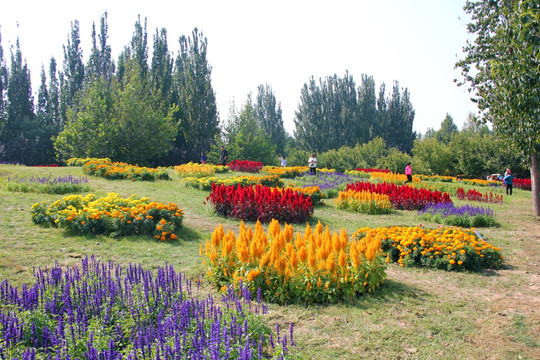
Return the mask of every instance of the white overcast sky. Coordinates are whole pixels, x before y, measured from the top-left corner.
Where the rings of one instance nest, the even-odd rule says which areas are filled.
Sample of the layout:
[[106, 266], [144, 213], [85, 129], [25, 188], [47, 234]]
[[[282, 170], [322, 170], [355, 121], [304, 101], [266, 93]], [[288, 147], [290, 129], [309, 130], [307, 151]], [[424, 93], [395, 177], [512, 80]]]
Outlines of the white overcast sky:
[[91, 26], [94, 21], [98, 30], [101, 14], [108, 12], [109, 38], [114, 60], [131, 39], [137, 17], [147, 18], [150, 50], [156, 28], [167, 28], [169, 49], [175, 56], [179, 51], [178, 38], [182, 35], [189, 35], [196, 26], [208, 40], [208, 61], [212, 68], [212, 81], [221, 120], [227, 120], [231, 102], [241, 105], [250, 91], [255, 95], [258, 84], [269, 84], [281, 105], [286, 129], [292, 134], [294, 114], [299, 102], [301, 87], [313, 76], [317, 79], [336, 74], [343, 77], [347, 69], [359, 86], [361, 74], [373, 75], [377, 89], [385, 81], [388, 95], [394, 80], [409, 90], [415, 111], [414, 130], [424, 133], [430, 127], [438, 129], [448, 112], [460, 129], [470, 112], [476, 112], [476, 107], [470, 100], [466, 89], [457, 87], [452, 80], [460, 75], [454, 67], [456, 60], [463, 57], [462, 49], [468, 36], [466, 29], [467, 16], [462, 10], [465, 0], [340, 0], [327, 1], [281, 0], [266, 1], [248, 0], [133, 1], [101, 0], [81, 1], [3, 0], [0, 9], [0, 28], [5, 59], [10, 67], [10, 50], [19, 38], [22, 53], [31, 71], [33, 92], [39, 89], [39, 74], [43, 64], [47, 72], [50, 57], [55, 57], [60, 68], [63, 61], [63, 46], [67, 43], [72, 21], [79, 20], [84, 61], [87, 61], [91, 46]]

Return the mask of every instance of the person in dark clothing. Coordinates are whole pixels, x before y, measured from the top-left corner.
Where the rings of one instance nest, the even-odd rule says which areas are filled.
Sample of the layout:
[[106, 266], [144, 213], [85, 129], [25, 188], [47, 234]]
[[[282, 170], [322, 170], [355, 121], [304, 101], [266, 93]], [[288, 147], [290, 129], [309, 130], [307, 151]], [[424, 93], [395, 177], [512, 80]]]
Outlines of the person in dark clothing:
[[225, 146], [221, 146], [221, 151], [220, 160], [222, 165], [225, 166], [228, 160], [228, 155], [227, 150], [223, 147]]

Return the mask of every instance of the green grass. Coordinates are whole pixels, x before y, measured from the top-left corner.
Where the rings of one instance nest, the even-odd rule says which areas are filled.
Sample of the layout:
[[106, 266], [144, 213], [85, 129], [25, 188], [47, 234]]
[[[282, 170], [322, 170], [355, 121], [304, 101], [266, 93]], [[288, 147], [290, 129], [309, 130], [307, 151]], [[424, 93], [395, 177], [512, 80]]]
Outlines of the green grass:
[[[286, 328], [291, 321], [295, 324], [295, 341], [309, 359], [540, 359], [540, 317], [538, 309], [540, 298], [540, 222], [531, 213], [531, 192], [514, 189], [514, 196], [505, 196], [502, 204], [473, 203], [494, 209], [499, 227], [479, 229], [485, 240], [500, 247], [505, 258], [505, 267], [497, 271], [490, 270], [479, 273], [460, 273], [399, 267], [390, 263], [387, 280], [377, 293], [361, 297], [350, 303], [327, 306], [271, 305], [268, 320], [272, 326], [277, 321]], [[3, 188], [8, 175], [32, 176], [63, 175], [84, 176], [80, 167], [52, 168], [35, 168], [0, 164], [0, 280], [6, 278], [16, 285], [33, 282], [32, 268], [50, 267], [56, 262], [65, 267], [80, 264], [80, 257], [92, 255], [103, 261], [111, 260], [121, 264], [140, 263], [146, 268], [154, 269], [167, 263], [194, 279], [204, 275], [198, 248], [208, 239], [215, 226], [220, 223], [236, 232], [240, 221], [221, 218], [213, 214], [210, 206], [202, 204], [209, 192], [185, 187], [171, 168], [171, 181], [135, 182], [89, 177], [89, 185], [95, 195], [102, 196], [114, 191], [125, 197], [134, 194], [157, 201], [176, 203], [186, 212], [178, 241], [156, 242], [153, 238], [136, 236], [116, 238], [101, 236], [82, 237], [69, 235], [61, 229], [42, 228], [32, 224], [29, 208], [36, 202], [60, 199], [63, 195], [8, 192]], [[421, 224], [435, 229], [439, 224], [419, 221], [416, 211], [400, 211], [387, 215], [365, 215], [336, 210], [332, 199], [325, 199], [323, 205], [317, 207], [309, 223], [314, 226], [319, 220], [332, 231], [346, 230], [349, 235], [364, 225], [372, 227], [397, 225], [410, 226]], [[204, 291], [215, 294], [215, 289], [203, 283]], [[493, 189], [476, 186], [477, 190], [483, 193]], [[298, 224], [294, 228], [302, 232], [306, 224]], [[228, 173], [217, 176], [234, 176], [240, 174]], [[456, 205], [465, 204], [453, 198]], [[474, 187], [463, 185], [466, 190]]]

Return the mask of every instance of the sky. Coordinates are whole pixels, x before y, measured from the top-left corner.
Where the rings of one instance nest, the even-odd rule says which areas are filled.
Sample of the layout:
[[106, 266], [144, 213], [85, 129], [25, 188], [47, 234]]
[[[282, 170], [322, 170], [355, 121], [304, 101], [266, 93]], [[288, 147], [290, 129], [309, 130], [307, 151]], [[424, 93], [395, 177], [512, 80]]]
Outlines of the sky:
[[448, 112], [460, 129], [469, 113], [478, 111], [465, 88], [456, 86], [453, 80], [460, 77], [459, 70], [454, 68], [456, 61], [464, 57], [462, 49], [469, 37], [466, 28], [468, 16], [463, 10], [464, 0], [335, 0], [331, 1], [279, 0], [268, 1], [248, 0], [105, 1], [99, 0], [86, 1], [40, 0], [4, 1], [0, 8], [0, 31], [4, 56], [9, 67], [10, 52], [19, 38], [21, 51], [31, 71], [33, 93], [39, 89], [41, 67], [45, 65], [46, 73], [51, 56], [55, 58], [60, 68], [63, 61], [63, 46], [67, 44], [72, 21], [79, 20], [84, 62], [88, 60], [91, 47], [91, 29], [94, 21], [98, 32], [100, 17], [108, 11], [109, 41], [115, 62], [122, 49], [130, 42], [138, 15], [147, 19], [149, 58], [152, 53], [151, 46], [156, 29], [167, 29], [169, 50], [175, 57], [179, 50], [178, 38], [183, 35], [190, 36], [196, 26], [208, 41], [208, 61], [212, 69], [212, 82], [221, 121], [228, 120], [232, 103], [238, 108], [244, 103], [249, 92], [255, 97], [259, 84], [269, 84], [281, 106], [285, 128], [292, 134], [294, 130], [294, 119], [303, 85], [313, 76], [316, 80], [336, 74], [342, 78], [347, 70], [359, 86], [362, 73], [374, 77], [377, 90], [384, 81], [388, 97], [394, 81], [398, 81], [401, 88], [407, 88], [415, 111], [413, 130], [424, 134], [429, 127], [437, 130]]

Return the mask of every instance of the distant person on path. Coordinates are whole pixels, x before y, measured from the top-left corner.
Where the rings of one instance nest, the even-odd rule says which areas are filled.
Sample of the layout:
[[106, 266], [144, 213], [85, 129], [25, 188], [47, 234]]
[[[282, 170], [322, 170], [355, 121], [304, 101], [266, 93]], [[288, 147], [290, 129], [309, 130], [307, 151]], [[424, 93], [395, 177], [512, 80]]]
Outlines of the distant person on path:
[[207, 158], [205, 153], [204, 150], [201, 154], [201, 164], [206, 164]]
[[507, 170], [504, 177], [504, 183], [506, 186], [506, 194], [508, 195], [512, 195], [513, 183], [513, 177], [510, 170], [508, 168]]
[[282, 167], [286, 167], [287, 165], [287, 161], [285, 157], [286, 156], [282, 156], [280, 159], [281, 165]]
[[227, 162], [228, 158], [228, 154], [226, 148], [225, 150], [224, 146], [220, 146], [221, 150], [220, 161], [223, 166], [225, 166]]
[[310, 170], [310, 173], [315, 175], [316, 174], [317, 162], [317, 158], [316, 158], [314, 153], [312, 153], [311, 156], [308, 161], [308, 165]]
[[412, 173], [411, 162], [408, 162], [407, 166], [405, 168], [405, 174], [407, 177], [407, 181], [403, 184], [412, 183]]

